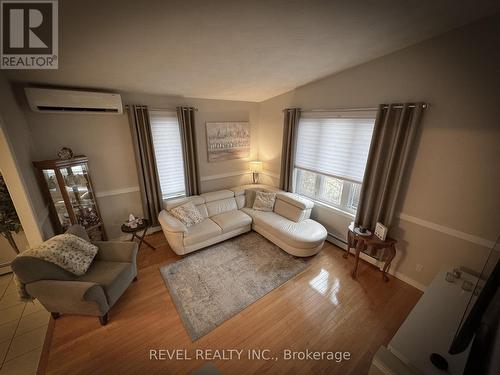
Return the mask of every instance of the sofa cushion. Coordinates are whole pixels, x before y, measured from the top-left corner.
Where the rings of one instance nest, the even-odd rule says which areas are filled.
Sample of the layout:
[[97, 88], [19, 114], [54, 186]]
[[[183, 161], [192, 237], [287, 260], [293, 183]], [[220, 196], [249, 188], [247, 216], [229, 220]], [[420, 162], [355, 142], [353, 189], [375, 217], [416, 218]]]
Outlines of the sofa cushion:
[[234, 197], [229, 197], [231, 198], [227, 198], [213, 201], [206, 203], [208, 214], [209, 217], [230, 211], [237, 210], [237, 206], [236, 201]]
[[102, 261], [94, 261], [86, 274], [78, 278], [77, 281], [93, 282], [102, 286], [107, 297], [109, 306], [113, 305], [128, 287], [136, 275], [135, 267], [133, 263], [124, 262]]
[[237, 205], [237, 208], [240, 209], [244, 207], [245, 207], [245, 205], [246, 199], [244, 194], [242, 195], [235, 196], [235, 200]]
[[210, 218], [222, 229], [222, 233], [226, 233], [231, 231], [252, 224], [252, 218], [240, 210], [234, 210], [236, 211], [231, 211], [216, 215]]
[[192, 245], [203, 241], [209, 239], [222, 233], [222, 229], [213, 221], [208, 218], [202, 222], [187, 228], [187, 233], [184, 234], [183, 244], [186, 246]]
[[234, 197], [234, 192], [230, 190], [221, 190], [217, 191], [206, 193], [201, 194], [200, 196], [205, 199], [205, 203]]
[[313, 248], [321, 245], [326, 238], [327, 234], [326, 229], [320, 224], [310, 219], [307, 219], [300, 222], [295, 222], [285, 218], [273, 212], [267, 212], [244, 208], [243, 211], [252, 217], [253, 221], [253, 225], [263, 227], [267, 231], [280, 239], [284, 242], [291, 246], [299, 248]]

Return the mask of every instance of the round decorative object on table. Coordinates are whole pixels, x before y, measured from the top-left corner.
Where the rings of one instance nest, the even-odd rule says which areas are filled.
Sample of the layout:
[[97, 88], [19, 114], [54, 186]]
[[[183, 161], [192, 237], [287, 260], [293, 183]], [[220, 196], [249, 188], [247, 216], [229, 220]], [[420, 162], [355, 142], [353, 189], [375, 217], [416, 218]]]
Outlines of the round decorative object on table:
[[[137, 238], [139, 241], [139, 248], [143, 242], [145, 244], [149, 247], [155, 251], [155, 247], [150, 244], [144, 239], [146, 235], [147, 230], [150, 226], [149, 220], [145, 219], [136, 219], [136, 226], [132, 227], [126, 224], [122, 224], [121, 229], [122, 232], [132, 234], [130, 241], [134, 241], [134, 238]], [[143, 231], [142, 235], [136, 234], [141, 231]]]
[[364, 232], [359, 227], [355, 227], [353, 230], [355, 234], [362, 236], [371, 236], [372, 234], [372, 232], [366, 229]]

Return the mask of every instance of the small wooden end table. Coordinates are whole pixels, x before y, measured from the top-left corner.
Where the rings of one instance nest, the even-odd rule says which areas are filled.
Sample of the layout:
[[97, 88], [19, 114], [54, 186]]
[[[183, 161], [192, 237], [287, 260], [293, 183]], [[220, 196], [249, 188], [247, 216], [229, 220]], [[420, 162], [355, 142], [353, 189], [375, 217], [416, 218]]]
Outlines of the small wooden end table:
[[[146, 237], [147, 230], [150, 226], [150, 222], [146, 219], [142, 219], [142, 223], [141, 224], [137, 223], [137, 227], [133, 228], [130, 227], [124, 224], [122, 224], [121, 229], [122, 232], [127, 233], [131, 233], [132, 235], [131, 239], [129, 240], [133, 242], [135, 238], [139, 239], [139, 248], [143, 242], [145, 244], [149, 247], [155, 251], [155, 247], [150, 244], [145, 240], [145, 235]], [[142, 235], [138, 235], [137, 233], [141, 231], [143, 231]]]
[[351, 275], [355, 279], [357, 278], [360, 252], [366, 250], [370, 247], [375, 250], [384, 249], [384, 254], [380, 260], [385, 262], [382, 271], [383, 280], [387, 282], [389, 280], [387, 275], [392, 261], [396, 254], [396, 250], [395, 246], [397, 242], [395, 239], [388, 237], [383, 241], [374, 234], [363, 236], [354, 232], [354, 226], [352, 223], [348, 228], [348, 236], [347, 251], [343, 258], [347, 258], [351, 248], [355, 248], [355, 265]]

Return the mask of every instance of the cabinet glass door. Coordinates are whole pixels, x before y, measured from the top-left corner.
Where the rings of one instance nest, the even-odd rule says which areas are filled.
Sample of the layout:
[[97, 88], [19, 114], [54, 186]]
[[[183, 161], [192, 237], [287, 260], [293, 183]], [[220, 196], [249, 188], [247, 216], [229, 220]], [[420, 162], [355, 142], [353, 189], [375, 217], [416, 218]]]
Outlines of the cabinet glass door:
[[61, 227], [65, 230], [71, 225], [71, 220], [58, 184], [56, 175], [54, 169], [44, 169], [43, 174], [57, 215]]
[[77, 222], [82, 225], [87, 229], [95, 228], [101, 224], [89, 178], [87, 165], [84, 163], [76, 165], [60, 168], [60, 172], [64, 180], [65, 188], [69, 198], [71, 206], [74, 212]]

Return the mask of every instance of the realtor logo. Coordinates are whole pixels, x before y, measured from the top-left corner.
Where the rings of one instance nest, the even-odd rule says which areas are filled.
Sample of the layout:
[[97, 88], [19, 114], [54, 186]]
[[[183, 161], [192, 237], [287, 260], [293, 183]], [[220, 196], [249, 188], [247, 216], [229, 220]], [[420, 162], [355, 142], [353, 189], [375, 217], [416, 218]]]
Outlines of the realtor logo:
[[2, 0], [1, 5], [1, 41], [0, 68], [5, 69], [58, 69], [58, 0], [28, 1]]

